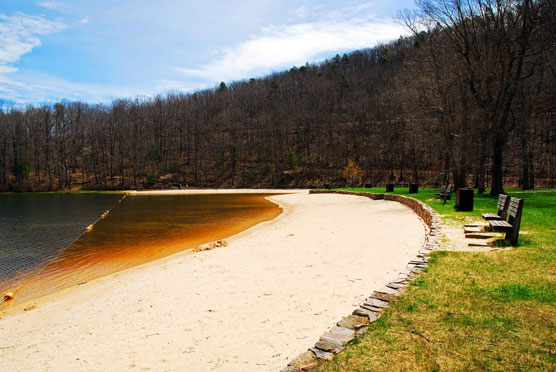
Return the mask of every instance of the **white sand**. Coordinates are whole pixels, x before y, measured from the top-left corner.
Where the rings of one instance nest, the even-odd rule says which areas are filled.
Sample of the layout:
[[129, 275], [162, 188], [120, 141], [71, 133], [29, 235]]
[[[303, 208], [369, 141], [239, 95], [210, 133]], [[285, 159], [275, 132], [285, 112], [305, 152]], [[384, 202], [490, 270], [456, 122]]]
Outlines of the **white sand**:
[[263, 223], [229, 239], [227, 247], [190, 254], [182, 253], [91, 282], [72, 291], [68, 291], [28, 312], [16, 314], [0, 320], [0, 371], [279, 371], [293, 358], [313, 345], [324, 331], [353, 310], [363, 299], [396, 275], [420, 249], [424, 239], [424, 226], [412, 211], [396, 202], [371, 200], [363, 197], [331, 194], [309, 195], [305, 192], [271, 197], [284, 207], [284, 213], [272, 221]]

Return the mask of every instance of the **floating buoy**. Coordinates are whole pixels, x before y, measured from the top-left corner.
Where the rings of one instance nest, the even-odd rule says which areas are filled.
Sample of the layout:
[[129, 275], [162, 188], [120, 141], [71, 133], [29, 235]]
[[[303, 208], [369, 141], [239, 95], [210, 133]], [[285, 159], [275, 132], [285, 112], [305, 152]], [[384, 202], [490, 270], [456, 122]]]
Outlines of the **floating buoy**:
[[91, 231], [93, 229], [93, 225], [91, 225], [93, 224], [89, 225], [86, 229], [87, 232]]
[[14, 300], [13, 299], [14, 297], [14, 293], [12, 292], [8, 292], [6, 293], [5, 293], [4, 297], [4, 301]]

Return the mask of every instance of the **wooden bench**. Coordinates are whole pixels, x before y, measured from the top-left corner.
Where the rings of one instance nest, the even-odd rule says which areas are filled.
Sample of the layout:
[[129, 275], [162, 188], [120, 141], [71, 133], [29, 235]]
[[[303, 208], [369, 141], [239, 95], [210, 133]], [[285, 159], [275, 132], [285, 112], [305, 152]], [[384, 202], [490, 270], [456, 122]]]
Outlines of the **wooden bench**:
[[510, 199], [508, 195], [502, 194], [500, 194], [498, 199], [497, 208], [497, 212], [496, 214], [490, 213], [484, 213], [483, 212], [482, 217], [487, 220], [506, 220], [507, 215], [507, 211]]
[[441, 188], [440, 192], [435, 194], [435, 195], [444, 200], [451, 200], [451, 195], [453, 190], [453, 186], [452, 185], [448, 185], [447, 187], [443, 185]]
[[518, 238], [523, 207], [523, 200], [515, 197], [511, 197], [509, 204], [508, 211], [508, 221], [502, 220], [488, 220], [490, 227], [495, 231], [506, 232], [505, 240], [510, 240], [512, 245], [517, 245]]

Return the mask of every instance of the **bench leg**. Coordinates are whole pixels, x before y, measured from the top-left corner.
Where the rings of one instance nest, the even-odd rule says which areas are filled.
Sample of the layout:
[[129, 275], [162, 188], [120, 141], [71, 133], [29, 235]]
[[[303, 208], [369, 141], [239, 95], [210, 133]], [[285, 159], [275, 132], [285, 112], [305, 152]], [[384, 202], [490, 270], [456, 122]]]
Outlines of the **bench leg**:
[[505, 236], [505, 240], [510, 240], [512, 246], [516, 246], [518, 242], [519, 230], [514, 228], [506, 232]]

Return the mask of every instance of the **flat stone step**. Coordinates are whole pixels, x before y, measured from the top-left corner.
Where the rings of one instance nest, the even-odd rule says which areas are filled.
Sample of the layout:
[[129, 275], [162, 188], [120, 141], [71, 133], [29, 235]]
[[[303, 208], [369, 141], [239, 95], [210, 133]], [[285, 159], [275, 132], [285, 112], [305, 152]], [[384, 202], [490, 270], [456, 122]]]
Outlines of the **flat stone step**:
[[375, 321], [379, 318], [381, 314], [379, 312], [366, 309], [366, 308], [359, 307], [353, 311], [353, 315], [362, 316], [366, 316], [369, 320], [370, 324], [371, 323]]
[[348, 315], [348, 316], [341, 319], [337, 324], [338, 326], [356, 331], [359, 329], [369, 325], [369, 321], [368, 317], [364, 317], [355, 315], [351, 314], [353, 315]]
[[468, 228], [479, 227], [484, 227], [489, 225], [481, 222], [476, 222], [474, 223], [464, 224], [464, 227], [470, 227]]
[[322, 341], [332, 343], [342, 347], [346, 343], [351, 341], [355, 336], [355, 331], [346, 328], [335, 326], [330, 331], [325, 333], [321, 336], [319, 340]]
[[494, 238], [495, 236], [491, 234], [487, 233], [466, 233], [465, 236], [466, 238], [471, 239], [487, 239]]
[[394, 283], [404, 283], [408, 281], [408, 275], [400, 275], [398, 276], [391, 281]]
[[422, 264], [427, 262], [422, 258], [419, 259], [414, 259], [409, 262], [410, 265], [417, 265]]
[[[322, 360], [328, 361], [332, 361], [333, 359], [334, 354], [331, 352], [324, 351], [318, 348], [312, 347], [313, 348], [309, 348], [310, 352], [314, 353], [315, 357]], [[342, 350], [344, 349], [343, 347]]]
[[372, 297], [382, 300], [390, 302], [394, 300], [396, 296], [396, 295], [388, 293], [385, 293], [374, 291], [372, 295]]
[[[423, 270], [422, 269], [416, 265], [411, 264], [409, 265], [408, 266], [408, 270], [412, 273], [418, 274], [419, 273]], [[404, 272], [405, 274], [405, 271]]]
[[364, 303], [365, 304], [360, 305], [361, 308], [369, 310], [377, 313], [382, 311], [382, 308], [375, 307]]
[[315, 368], [319, 365], [313, 352], [307, 351], [298, 356], [288, 364], [288, 367], [294, 367], [289, 370], [297, 371], [310, 370], [311, 368]]
[[465, 227], [464, 229], [464, 233], [466, 234], [479, 233], [483, 233], [485, 230], [486, 226], [482, 227]]
[[323, 341], [319, 341], [315, 344], [315, 348], [328, 352], [339, 352], [346, 349], [335, 344]]
[[370, 306], [378, 308], [384, 308], [389, 306], [389, 302], [380, 299], [369, 297], [365, 302], [364, 304], [368, 306]]
[[481, 239], [468, 239], [468, 246], [473, 247], [492, 247], [493, 243], [493, 241]]
[[407, 285], [406, 283], [395, 282], [391, 282], [387, 284], [387, 287], [394, 289], [395, 289], [399, 290], [404, 288], [408, 286]]
[[400, 294], [399, 293], [396, 289], [391, 288], [387, 286], [382, 286], [382, 287], [375, 291], [376, 292], [380, 293], [389, 294], [396, 296]]

